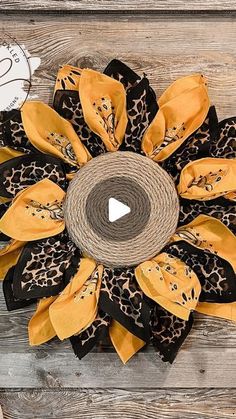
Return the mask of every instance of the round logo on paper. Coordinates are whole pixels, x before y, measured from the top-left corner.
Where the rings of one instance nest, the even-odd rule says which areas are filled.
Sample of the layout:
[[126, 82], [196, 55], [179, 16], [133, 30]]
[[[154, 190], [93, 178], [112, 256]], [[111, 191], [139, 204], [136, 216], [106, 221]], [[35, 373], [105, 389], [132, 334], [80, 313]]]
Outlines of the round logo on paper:
[[29, 60], [30, 56], [24, 45], [21, 45], [15, 38], [8, 34], [2, 32], [0, 35], [0, 111], [10, 111], [14, 109], [20, 109], [26, 101], [30, 91], [31, 85], [31, 68]]

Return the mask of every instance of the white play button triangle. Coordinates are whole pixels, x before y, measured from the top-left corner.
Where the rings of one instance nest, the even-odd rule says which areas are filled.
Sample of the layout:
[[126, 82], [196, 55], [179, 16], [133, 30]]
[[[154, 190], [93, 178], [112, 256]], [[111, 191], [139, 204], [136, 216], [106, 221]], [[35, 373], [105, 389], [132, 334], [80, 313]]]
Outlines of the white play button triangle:
[[108, 214], [109, 220], [110, 222], [114, 222], [116, 221], [127, 214], [131, 211], [130, 207], [126, 205], [114, 198], [109, 198], [108, 207]]

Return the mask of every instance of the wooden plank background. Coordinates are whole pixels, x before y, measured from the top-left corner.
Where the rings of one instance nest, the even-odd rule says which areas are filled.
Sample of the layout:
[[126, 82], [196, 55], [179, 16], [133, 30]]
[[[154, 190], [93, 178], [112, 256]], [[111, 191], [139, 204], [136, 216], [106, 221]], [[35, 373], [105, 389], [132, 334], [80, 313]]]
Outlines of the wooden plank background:
[[[10, 313], [6, 311], [2, 295], [0, 293], [0, 397], [4, 418], [25, 419], [72, 418], [87, 419], [157, 419], [213, 419], [236, 418], [236, 324], [229, 322], [197, 315], [193, 329], [173, 365], [163, 364], [151, 348], [140, 353], [124, 367], [110, 347], [104, 347], [102, 352], [96, 349], [80, 362], [74, 357], [68, 343], [55, 340], [37, 349], [28, 347], [27, 336], [27, 322], [32, 314], [32, 308]], [[146, 73], [158, 95], [176, 78], [194, 72], [200, 72], [208, 76], [210, 97], [217, 108], [220, 119], [236, 114], [236, 1], [153, 1], [106, 1], [18, 0], [14, 1], [2, 0], [0, 4], [1, 10], [0, 29], [9, 33], [26, 46], [30, 53], [41, 58], [41, 65], [33, 77], [31, 94], [48, 103], [52, 101], [52, 90], [58, 65], [65, 63], [81, 66], [87, 66], [102, 70], [113, 57], [120, 58], [137, 71]]]

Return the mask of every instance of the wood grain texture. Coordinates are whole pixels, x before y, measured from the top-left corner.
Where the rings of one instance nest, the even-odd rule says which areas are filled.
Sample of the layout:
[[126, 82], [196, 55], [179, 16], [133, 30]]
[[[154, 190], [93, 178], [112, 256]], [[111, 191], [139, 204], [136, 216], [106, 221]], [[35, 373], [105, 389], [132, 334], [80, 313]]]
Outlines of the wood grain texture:
[[119, 388], [123, 389], [136, 388], [196, 388], [212, 387], [217, 388], [236, 388], [235, 376], [236, 372], [236, 353], [235, 349], [226, 348], [182, 349], [173, 365], [165, 363], [154, 353], [147, 353], [141, 352], [131, 359], [128, 364], [123, 365], [115, 353], [89, 353], [81, 362], [69, 351], [37, 351], [26, 353], [15, 353], [13, 347], [11, 353], [0, 352], [1, 365], [0, 388], [90, 388]]
[[234, 419], [236, 411], [236, 390], [212, 389], [207, 388], [202, 390], [196, 389], [182, 389], [178, 390], [174, 389], [162, 390], [119, 390], [115, 389], [109, 390], [95, 389], [83, 390], [79, 392], [71, 390], [61, 391], [50, 390], [46, 392], [37, 390], [31, 391], [10, 392], [8, 391], [0, 393], [0, 402], [3, 408], [4, 419], [49, 419], [53, 418], [62, 419], [176, 419]]
[[203, 73], [207, 76], [209, 83], [209, 90], [212, 101], [217, 107], [220, 119], [236, 113], [235, 105], [236, 89], [236, 52], [235, 48], [236, 30], [236, 19], [232, 18], [192, 17], [167, 18], [166, 16], [158, 17], [125, 17], [119, 16], [114, 19], [109, 16], [103, 16], [98, 19], [94, 16], [60, 16], [56, 17], [48, 16], [29, 19], [23, 16], [16, 21], [6, 17], [1, 19], [0, 28], [15, 36], [19, 42], [24, 43], [32, 55], [39, 56], [42, 61], [40, 67], [33, 77], [31, 94], [35, 97], [50, 103], [52, 99], [52, 92], [57, 70], [59, 65], [65, 63], [102, 70], [112, 58], [118, 58], [124, 61], [139, 73], [145, 72], [148, 76], [152, 85], [159, 96], [168, 85], [176, 79], [185, 75], [198, 72]]
[[197, 11], [205, 10], [210, 11], [231, 11], [236, 9], [236, 0], [230, 0], [218, 1], [210, 0], [206, 1], [200, 0], [192, 0], [188, 1], [180, 0], [163, 0], [159, 1], [151, 0], [144, 1], [132, 0], [121, 0], [118, 2], [114, 0], [50, 0], [50, 2], [47, 0], [1, 0], [1, 10], [34, 10], [32, 11], [39, 10], [52, 11], [87, 12], [85, 11], [94, 12], [108, 12], [115, 11], [124, 12], [131, 11], [135, 12], [140, 11], [145, 11], [149, 13], [152, 11]]

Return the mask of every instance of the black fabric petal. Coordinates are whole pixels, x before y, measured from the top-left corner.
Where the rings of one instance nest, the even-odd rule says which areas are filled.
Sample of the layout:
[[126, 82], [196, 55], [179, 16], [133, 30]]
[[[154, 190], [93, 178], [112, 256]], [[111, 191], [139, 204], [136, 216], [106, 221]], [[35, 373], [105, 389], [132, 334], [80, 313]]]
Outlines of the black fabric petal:
[[25, 153], [29, 153], [37, 151], [34, 146], [30, 143], [29, 139], [28, 139], [24, 129], [21, 117], [21, 111], [14, 109], [10, 111], [4, 111], [0, 112], [0, 146], [8, 146], [14, 149]]
[[64, 276], [66, 271], [70, 266], [71, 259], [76, 251], [76, 246], [69, 238], [66, 232], [64, 232], [56, 236], [38, 241], [34, 241], [27, 243], [21, 254], [15, 269], [13, 281], [13, 288], [14, 296], [19, 299], [39, 298], [57, 295], [64, 287]]
[[188, 265], [196, 274], [201, 284], [201, 293], [199, 299], [202, 302], [229, 303], [235, 301], [236, 301], [236, 275], [232, 267], [229, 262], [215, 254], [205, 250], [199, 249], [188, 243], [182, 240], [165, 246], [164, 251], [180, 259]]
[[180, 348], [184, 342], [190, 331], [192, 327], [193, 323], [193, 314], [191, 313], [188, 321], [180, 319], [156, 303], [151, 310], [150, 324], [151, 334], [151, 340], [155, 349], [159, 354], [164, 362], [174, 363], [173, 362]]
[[211, 145], [210, 152], [212, 157], [223, 158], [230, 158], [228, 159], [236, 158], [236, 116], [222, 120], [219, 124], [219, 131], [220, 129], [219, 135]]
[[23, 308], [28, 306], [32, 304], [37, 300], [33, 299], [30, 299], [22, 300], [15, 298], [14, 294], [13, 293], [13, 280], [15, 268], [15, 266], [14, 266], [9, 269], [9, 270], [6, 275], [3, 282], [3, 292], [8, 312], [9, 311], [11, 311]]
[[117, 80], [122, 83], [126, 91], [137, 84], [140, 79], [141, 79], [139, 75], [137, 74], [129, 67], [124, 63], [119, 60], [115, 59], [113, 59], [107, 66], [104, 70], [103, 73]]
[[136, 281], [133, 268], [113, 268], [115, 269], [108, 268], [104, 268], [99, 301], [99, 307], [122, 325], [130, 332], [145, 341], [149, 341], [150, 336], [149, 331], [150, 308], [144, 299], [143, 293], [139, 288]]
[[122, 83], [126, 89], [127, 99], [127, 111], [128, 121], [125, 136], [119, 150], [138, 152], [136, 153], [142, 153], [141, 147], [143, 135], [155, 116], [158, 110], [158, 106], [155, 93], [149, 84], [148, 80], [145, 75], [142, 79], [125, 64], [118, 60], [113, 60], [106, 68], [103, 72], [107, 75], [114, 78]]
[[99, 310], [97, 315], [94, 321], [89, 327], [79, 334], [71, 337], [70, 341], [75, 354], [80, 360], [88, 353], [89, 353], [98, 342], [103, 340], [103, 338], [107, 335], [107, 331], [110, 324], [110, 320], [111, 320], [110, 316], [105, 313], [101, 310]]
[[68, 90], [57, 90], [55, 93], [53, 106], [56, 111], [64, 118], [68, 120], [73, 126], [80, 139], [90, 153], [93, 158], [101, 154], [106, 152], [105, 146], [101, 138], [90, 130], [86, 123], [84, 119], [83, 114], [82, 108], [78, 91]]
[[[2, 217], [8, 209], [10, 205], [10, 202], [6, 202], [8, 203], [4, 203], [0, 204], [0, 218], [2, 218]], [[9, 241], [10, 239], [10, 237], [9, 237], [4, 234], [0, 232], [0, 241]]]
[[66, 188], [66, 177], [63, 165], [58, 159], [46, 154], [33, 153], [31, 154], [21, 156], [11, 159], [0, 164], [0, 195], [8, 198], [12, 198], [20, 191], [46, 178], [52, 181], [65, 190]]
[[218, 121], [215, 108], [214, 106], [211, 106], [208, 113], [206, 119], [199, 129], [194, 132], [174, 153], [163, 162], [162, 166], [173, 178], [176, 183], [180, 182], [179, 181], [180, 173], [183, 168], [187, 164], [191, 161], [197, 160], [206, 157], [210, 156], [210, 149], [211, 145], [219, 135], [219, 130]]
[[236, 203], [232, 201], [226, 199], [222, 197], [217, 198], [212, 200], [202, 201], [195, 200], [191, 200], [180, 198], [180, 203], [179, 226], [187, 224], [194, 220], [198, 215], [202, 214], [211, 216], [216, 218], [222, 222], [236, 235]]

